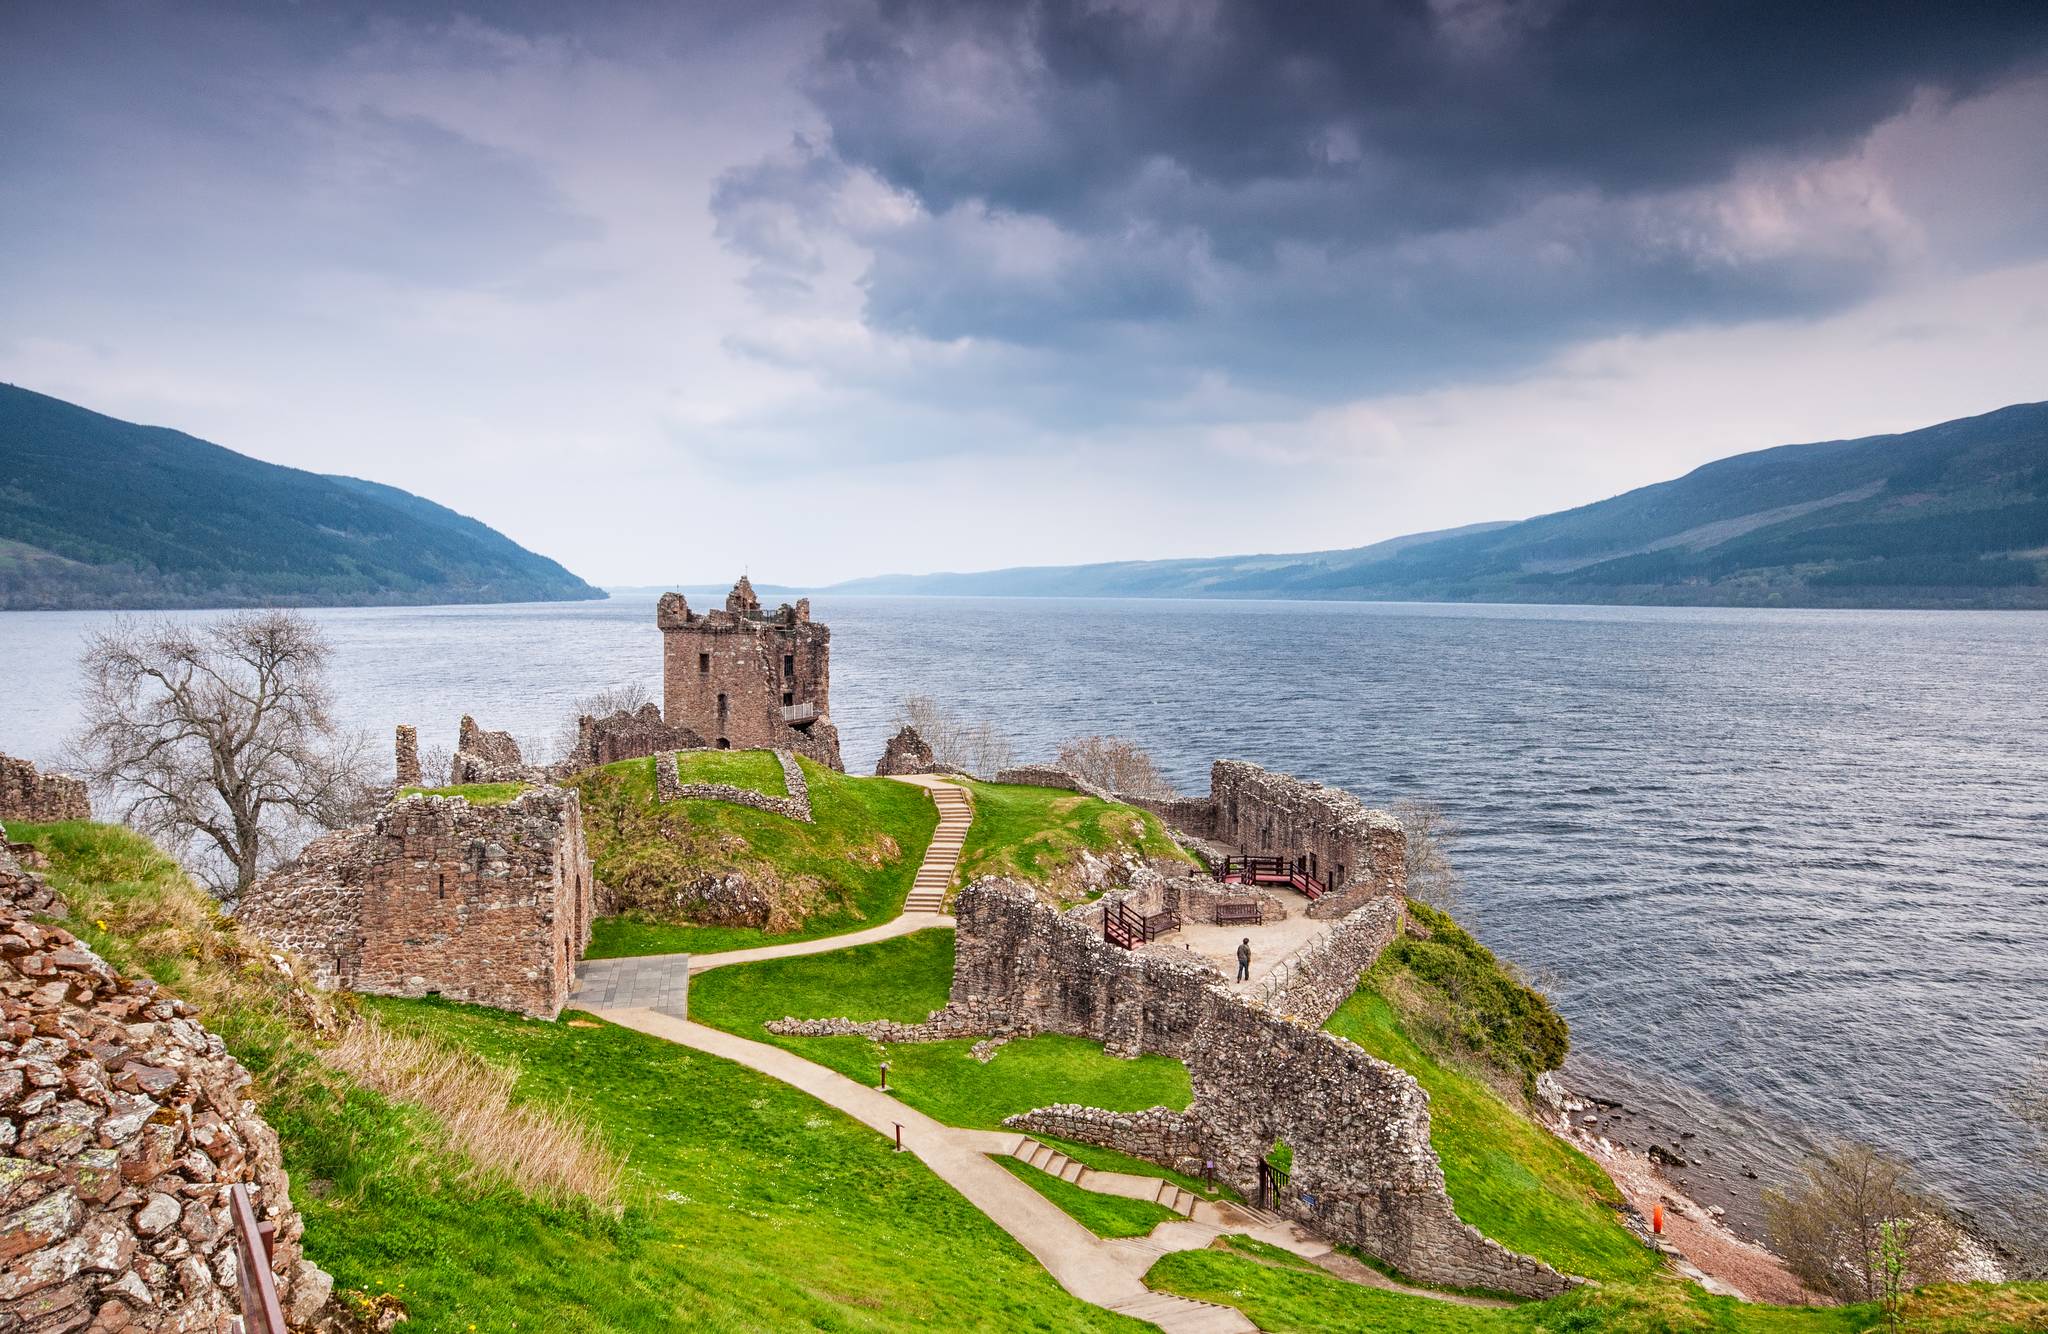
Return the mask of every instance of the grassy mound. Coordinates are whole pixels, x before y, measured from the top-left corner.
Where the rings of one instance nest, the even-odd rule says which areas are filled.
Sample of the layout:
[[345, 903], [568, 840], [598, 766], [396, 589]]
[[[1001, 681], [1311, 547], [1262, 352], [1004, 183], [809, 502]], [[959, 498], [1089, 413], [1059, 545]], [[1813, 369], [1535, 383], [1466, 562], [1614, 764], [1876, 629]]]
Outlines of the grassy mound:
[[1084, 1189], [1009, 1156], [997, 1156], [996, 1161], [1038, 1191], [1062, 1210], [1100, 1237], [1113, 1238], [1145, 1236], [1162, 1223], [1178, 1220], [1182, 1216], [1156, 1202], [1102, 1194]]
[[[380, 1095], [323, 1065], [325, 1006], [242, 942], [232, 923], [149, 842], [117, 827], [71, 824], [8, 828], [52, 857], [49, 879], [71, 908], [70, 926], [119, 968], [147, 973], [200, 1007], [203, 1019], [257, 1075], [253, 1094], [280, 1136], [311, 1259], [335, 1274], [339, 1287], [402, 1300], [419, 1330], [641, 1331], [679, 1327], [713, 1330], [1061, 1329], [1135, 1331], [1145, 1327], [1070, 1299], [1019, 1246], [909, 1155], [894, 1154], [882, 1138], [800, 1093], [737, 1065], [575, 1015], [553, 1024], [443, 1002], [360, 1001], [360, 1008], [406, 1039], [508, 1073], [522, 1108], [571, 1109], [598, 1140], [629, 1163], [620, 1214], [523, 1194], [450, 1149], [446, 1128], [421, 1106]], [[442, 1084], [441, 1071], [421, 1068], [414, 1076]]]
[[[1268, 1334], [1350, 1334], [1363, 1329], [1382, 1334], [1862, 1334], [1883, 1327], [1875, 1304], [1827, 1308], [1777, 1308], [1715, 1297], [1673, 1276], [1662, 1276], [1634, 1283], [1610, 1283], [1546, 1301], [1507, 1309], [1469, 1307], [1353, 1284], [1316, 1269], [1274, 1257], [1268, 1264], [1246, 1251], [1264, 1252], [1267, 1248], [1227, 1246], [1165, 1255], [1145, 1276], [1153, 1288], [1240, 1309]], [[2014, 1334], [2041, 1329], [2048, 1314], [2048, 1284], [1948, 1285], [1920, 1290], [1909, 1302], [1906, 1327], [1918, 1334]]]
[[972, 793], [975, 817], [964, 841], [955, 882], [958, 887], [984, 875], [1001, 874], [1061, 886], [1083, 851], [1101, 855], [1124, 854], [1186, 860], [1154, 815], [1140, 809], [1063, 790], [962, 780]]
[[887, 1048], [858, 1037], [782, 1037], [765, 1032], [762, 1024], [781, 1017], [922, 1020], [946, 1002], [951, 977], [954, 932], [935, 928], [847, 950], [715, 969], [691, 979], [690, 1011], [693, 1021], [787, 1049], [863, 1083], [879, 1085], [881, 1059], [890, 1061], [889, 1086], [904, 1102], [949, 1125], [999, 1129], [1003, 1117], [1065, 1100], [1116, 1110], [1140, 1110], [1156, 1105], [1185, 1108], [1192, 1097], [1187, 1071], [1179, 1062], [1155, 1054], [1128, 1061], [1105, 1055], [1099, 1044], [1075, 1037], [1044, 1036], [1008, 1042], [985, 1064], [971, 1058], [971, 1039], [899, 1044]]
[[[936, 807], [920, 789], [888, 779], [850, 777], [800, 759], [813, 807], [814, 824], [722, 801], [689, 799], [663, 804], [654, 802], [654, 761], [649, 758], [618, 762], [576, 777], [595, 873], [618, 896], [622, 916], [598, 922], [589, 955], [597, 958], [673, 952], [707, 952], [852, 932], [897, 916], [937, 822]], [[777, 906], [766, 928], [692, 925], [688, 905], [673, 902], [676, 889], [722, 872], [743, 874]], [[686, 781], [737, 782], [761, 788], [772, 770], [775, 793], [784, 787], [773, 755], [763, 752], [686, 752]]]
[[719, 784], [749, 789], [773, 796], [787, 796], [787, 782], [779, 762], [770, 750], [699, 750], [679, 752], [676, 757], [680, 782]]

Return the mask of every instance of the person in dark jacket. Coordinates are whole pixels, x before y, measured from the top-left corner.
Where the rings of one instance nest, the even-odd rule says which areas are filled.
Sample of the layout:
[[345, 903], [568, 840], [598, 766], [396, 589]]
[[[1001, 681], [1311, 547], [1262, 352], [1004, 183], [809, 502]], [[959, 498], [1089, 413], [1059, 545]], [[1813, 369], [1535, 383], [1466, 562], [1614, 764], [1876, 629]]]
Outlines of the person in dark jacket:
[[1237, 981], [1247, 981], [1249, 977], [1249, 971], [1252, 954], [1248, 937], [1243, 939], [1236, 952], [1238, 964]]

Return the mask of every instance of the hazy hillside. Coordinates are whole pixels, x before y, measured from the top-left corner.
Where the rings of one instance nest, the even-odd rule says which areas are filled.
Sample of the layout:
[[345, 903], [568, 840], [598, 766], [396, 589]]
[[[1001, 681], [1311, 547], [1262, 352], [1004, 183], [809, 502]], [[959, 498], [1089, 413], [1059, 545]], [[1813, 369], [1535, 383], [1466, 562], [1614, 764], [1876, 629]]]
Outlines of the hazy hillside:
[[131, 424], [17, 387], [0, 386], [0, 608], [110, 608], [410, 604], [588, 599], [605, 596], [553, 561], [535, 554], [481, 523], [397, 488], [351, 478], [329, 477], [266, 463], [169, 429]]
[[2048, 404], [2028, 404], [1898, 435], [1773, 448], [1719, 460], [1679, 478], [1579, 508], [1517, 522], [1414, 535], [1355, 550], [874, 578], [842, 585], [835, 591], [1040, 595], [1269, 597], [1635, 603], [1696, 605], [2048, 607]]

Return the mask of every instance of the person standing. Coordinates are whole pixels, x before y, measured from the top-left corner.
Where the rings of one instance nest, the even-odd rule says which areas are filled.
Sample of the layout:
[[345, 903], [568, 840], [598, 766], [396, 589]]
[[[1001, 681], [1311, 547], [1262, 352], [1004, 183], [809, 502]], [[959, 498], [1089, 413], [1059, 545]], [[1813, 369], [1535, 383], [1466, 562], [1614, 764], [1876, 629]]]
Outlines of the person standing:
[[1236, 952], [1238, 964], [1237, 981], [1241, 982], [1249, 980], [1249, 971], [1252, 954], [1248, 936], [1242, 940]]

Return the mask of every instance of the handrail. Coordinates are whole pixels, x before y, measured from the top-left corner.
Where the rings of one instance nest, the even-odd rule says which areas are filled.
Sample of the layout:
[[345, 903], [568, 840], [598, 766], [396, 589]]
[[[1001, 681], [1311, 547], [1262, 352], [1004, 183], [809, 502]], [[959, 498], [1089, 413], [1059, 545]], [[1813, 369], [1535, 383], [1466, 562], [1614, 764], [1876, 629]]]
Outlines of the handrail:
[[275, 1234], [275, 1224], [257, 1222], [246, 1184], [234, 1183], [229, 1190], [230, 1210], [235, 1229], [237, 1286], [245, 1334], [289, 1334], [270, 1267], [270, 1256]]

